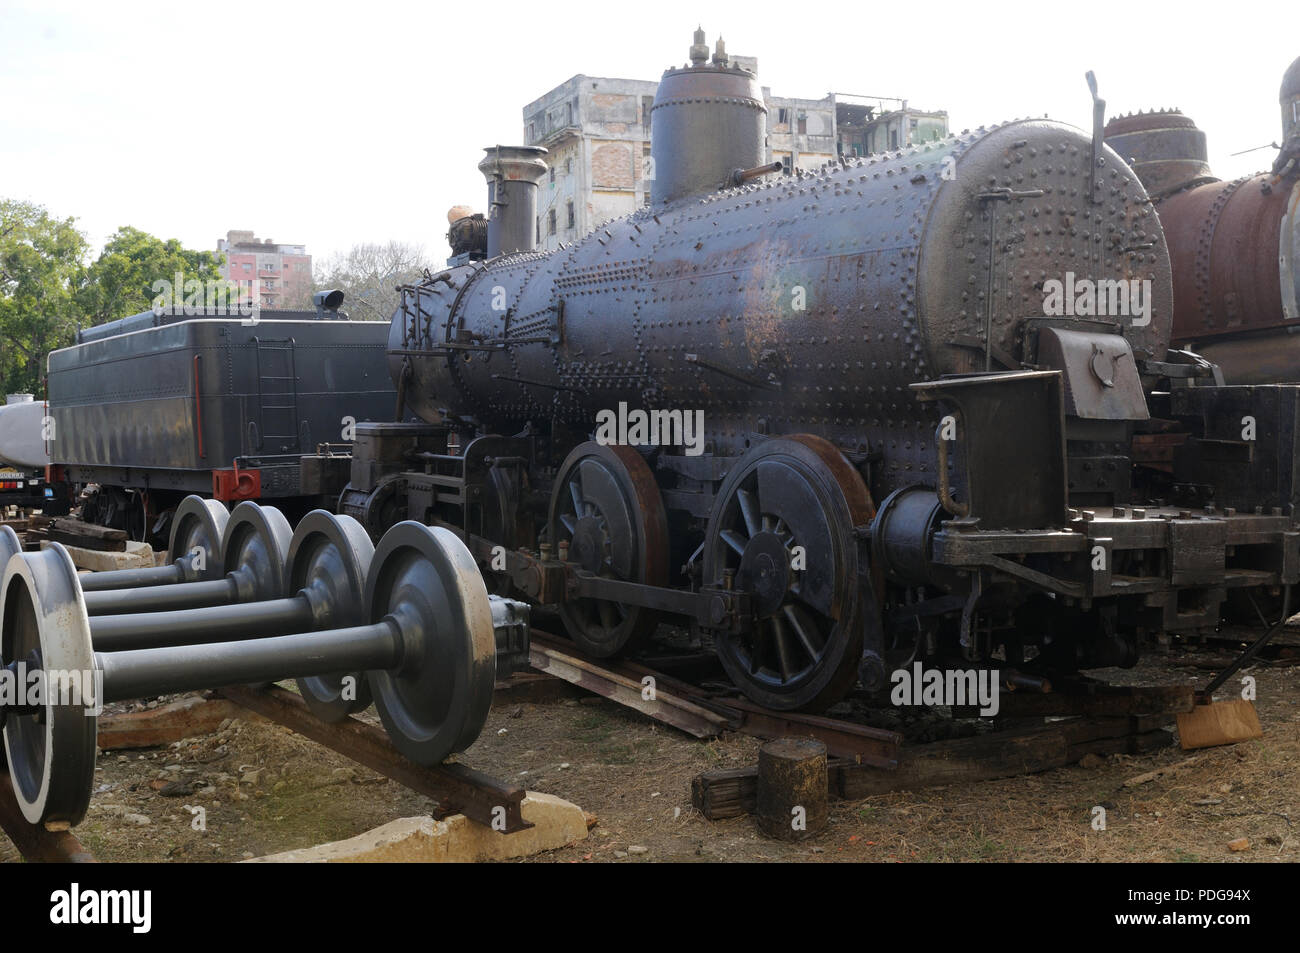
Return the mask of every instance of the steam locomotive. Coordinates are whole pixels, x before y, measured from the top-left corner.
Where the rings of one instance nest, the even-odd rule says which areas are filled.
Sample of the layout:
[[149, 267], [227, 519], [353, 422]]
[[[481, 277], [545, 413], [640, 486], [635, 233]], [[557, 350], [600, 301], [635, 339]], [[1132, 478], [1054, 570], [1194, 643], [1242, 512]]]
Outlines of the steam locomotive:
[[1106, 141], [1133, 165], [1155, 202], [1170, 249], [1174, 280], [1174, 340], [1220, 365], [1227, 382], [1245, 384], [1300, 380], [1300, 342], [1295, 336], [1300, 318], [1300, 62], [1298, 58], [1285, 72], [1279, 92], [1282, 126], [1281, 148], [1270, 170], [1227, 182], [1215, 177], [1208, 166], [1205, 134], [1179, 110], [1160, 110], [1113, 119], [1106, 127]]
[[[667, 616], [711, 635], [727, 674], [753, 699], [774, 709], [819, 708], [917, 658], [1045, 671], [1135, 663], [1140, 637], [1214, 626], [1230, 590], [1262, 595], [1297, 581], [1300, 541], [1294, 525], [1297, 387], [1224, 386], [1210, 361], [1169, 347], [1175, 309], [1170, 252], [1147, 189], [1102, 138], [1101, 114], [1092, 135], [1049, 121], [1015, 121], [877, 158], [843, 161], [818, 173], [772, 177], [762, 161], [763, 101], [753, 76], [695, 46], [690, 66], [664, 73], [653, 108], [653, 204], [551, 254], [531, 249], [536, 184], [546, 167], [537, 150], [492, 148], [481, 165], [490, 182], [487, 249], [403, 291], [387, 348], [400, 402], [423, 422], [360, 427], [342, 507], [377, 532], [400, 515], [459, 528], [497, 586], [558, 607], [569, 634], [590, 655], [631, 651]], [[704, 451], [588, 440], [601, 414], [621, 407], [704, 413]], [[1086, 288], [1063, 310], [1047, 307], [1053, 290]]]
[[[664, 73], [652, 109], [652, 204], [549, 254], [534, 249], [537, 184], [547, 172], [541, 148], [493, 146], [479, 165], [488, 182], [489, 215], [452, 224], [453, 262], [406, 288], [378, 353], [392, 378], [392, 412], [354, 415], [352, 446], [294, 453], [300, 473], [348, 471], [337, 505], [377, 536], [403, 518], [451, 528], [467, 542], [492, 590], [554, 607], [575, 644], [595, 658], [633, 652], [666, 620], [710, 638], [730, 679], [754, 701], [775, 709], [820, 709], [916, 660], [1038, 673], [1135, 663], [1143, 639], [1214, 627], [1229, 596], [1253, 605], [1300, 580], [1300, 534], [1295, 523], [1300, 386], [1225, 385], [1214, 363], [1170, 344], [1177, 312], [1172, 255], [1147, 187], [1103, 137], [1100, 99], [1091, 134], [1046, 119], [1009, 122], [892, 153], [785, 176], [764, 161], [764, 99], [753, 75], [697, 42], [688, 65]], [[202, 381], [172, 380], [167, 411], [130, 438], [142, 459], [172, 419], [194, 420]], [[246, 373], [247, 352], [232, 353], [218, 373]], [[68, 424], [94, 431], [93, 408]], [[687, 441], [685, 424], [702, 415], [702, 430]]]

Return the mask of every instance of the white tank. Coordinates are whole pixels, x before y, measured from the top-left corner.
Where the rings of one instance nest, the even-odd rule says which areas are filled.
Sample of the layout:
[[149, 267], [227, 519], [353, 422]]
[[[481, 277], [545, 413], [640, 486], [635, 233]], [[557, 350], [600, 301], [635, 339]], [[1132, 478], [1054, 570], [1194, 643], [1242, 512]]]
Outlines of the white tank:
[[7, 396], [5, 405], [0, 406], [0, 465], [27, 468], [42, 468], [50, 462], [43, 437], [44, 402], [35, 401], [31, 394], [14, 394]]

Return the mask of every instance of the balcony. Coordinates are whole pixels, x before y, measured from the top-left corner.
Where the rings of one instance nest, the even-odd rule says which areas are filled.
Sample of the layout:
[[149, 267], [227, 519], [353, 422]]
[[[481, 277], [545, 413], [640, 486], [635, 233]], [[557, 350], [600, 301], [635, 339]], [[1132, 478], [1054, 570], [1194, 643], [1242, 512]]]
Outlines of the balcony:
[[545, 132], [539, 136], [532, 145], [539, 145], [549, 149], [571, 139], [581, 138], [581, 128], [575, 124], [568, 124]]

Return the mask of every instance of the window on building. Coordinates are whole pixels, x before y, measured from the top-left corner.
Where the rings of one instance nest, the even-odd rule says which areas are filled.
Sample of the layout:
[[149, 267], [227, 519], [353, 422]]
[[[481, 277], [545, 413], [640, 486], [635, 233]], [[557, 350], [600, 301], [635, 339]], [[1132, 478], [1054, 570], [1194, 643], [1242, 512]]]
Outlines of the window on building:
[[552, 165], [549, 170], [549, 184], [554, 185], [556, 178], [555, 169]]
[[541, 234], [541, 220], [539, 216], [536, 220], [536, 243], [540, 245], [542, 237]]
[[778, 118], [777, 120], [778, 124], [788, 124], [790, 120], [790, 110], [787, 108], [778, 108]]
[[556, 234], [557, 224], [557, 217], [555, 208], [548, 211], [548, 235], [554, 236]]
[[890, 129], [890, 150], [896, 150], [899, 148], [899, 134], [897, 129]]
[[568, 156], [565, 160], [565, 174], [569, 176], [572, 172], [572, 158]]
[[567, 202], [567, 227], [573, 230], [576, 226], [576, 214], [574, 202], [571, 200]]
[[792, 157], [789, 153], [780, 157], [779, 160], [782, 166], [782, 174], [791, 175], [793, 171], [792, 164]]
[[530, 144], [536, 141], [535, 123], [529, 122], [527, 126], [527, 142]]

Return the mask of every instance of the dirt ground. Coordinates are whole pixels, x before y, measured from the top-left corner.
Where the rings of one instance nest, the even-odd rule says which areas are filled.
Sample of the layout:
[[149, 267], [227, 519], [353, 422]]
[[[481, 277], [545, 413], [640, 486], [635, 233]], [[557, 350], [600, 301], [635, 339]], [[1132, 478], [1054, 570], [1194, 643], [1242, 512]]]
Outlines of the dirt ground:
[[[498, 698], [481, 739], [458, 759], [510, 782], [572, 800], [599, 819], [586, 841], [529, 859], [534, 862], [841, 861], [928, 862], [959, 861], [1300, 861], [1297, 794], [1300, 763], [1300, 668], [1259, 665], [1248, 671], [1257, 678], [1262, 740], [1188, 753], [1175, 746], [1142, 756], [1114, 755], [1088, 767], [1076, 765], [1035, 775], [833, 802], [826, 831], [796, 846], [761, 838], [749, 816], [711, 823], [690, 807], [690, 779], [702, 771], [755, 763], [759, 741], [736, 733], [701, 742], [601, 698], [577, 693], [541, 704]], [[213, 734], [158, 749], [100, 753], [91, 810], [75, 834], [102, 861], [233, 861], [349, 837], [399, 817], [429, 813], [429, 800], [277, 725], [238, 718]], [[1134, 671], [1105, 673], [1129, 683], [1208, 681], [1204, 655], [1196, 653], [1148, 659]], [[1125, 780], [1173, 764], [1180, 768], [1148, 783], [1126, 787]], [[1093, 807], [1107, 809], [1107, 830], [1092, 830]], [[0, 836], [0, 860], [20, 859], [8, 840]], [[194, 806], [206, 810], [206, 831], [194, 830]], [[1245, 837], [1250, 847], [1232, 852], [1228, 842]]]

